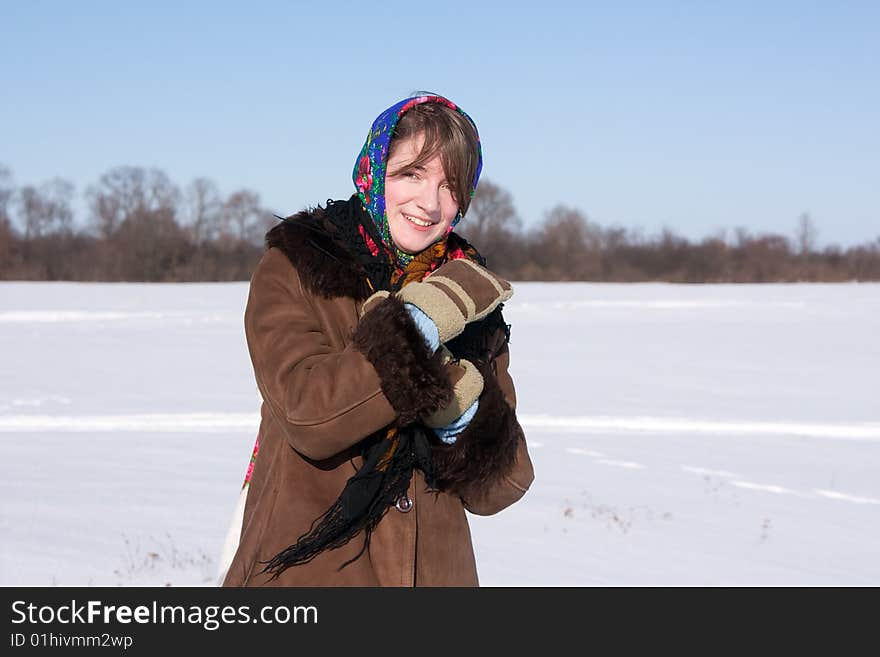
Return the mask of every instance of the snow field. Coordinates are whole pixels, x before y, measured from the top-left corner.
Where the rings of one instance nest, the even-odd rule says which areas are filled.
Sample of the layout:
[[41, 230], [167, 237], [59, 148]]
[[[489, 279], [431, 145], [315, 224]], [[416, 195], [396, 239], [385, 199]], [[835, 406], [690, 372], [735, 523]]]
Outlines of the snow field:
[[[880, 285], [677, 286], [520, 283], [504, 314], [512, 325], [511, 368], [518, 392], [518, 411], [536, 468], [536, 482], [522, 501], [495, 517], [470, 517], [482, 585], [879, 584], [880, 575], [880, 407], [875, 380], [880, 367]], [[0, 439], [7, 468], [2, 483], [0, 584], [210, 585], [256, 432], [259, 404], [241, 327], [247, 284], [180, 284], [176, 285], [0, 283]]]

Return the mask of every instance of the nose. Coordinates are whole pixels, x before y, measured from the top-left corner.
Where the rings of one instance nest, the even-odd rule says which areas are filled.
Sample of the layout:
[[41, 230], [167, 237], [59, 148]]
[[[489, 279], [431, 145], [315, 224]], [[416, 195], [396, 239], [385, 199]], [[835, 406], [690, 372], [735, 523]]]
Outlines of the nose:
[[440, 207], [440, 190], [432, 185], [424, 185], [423, 189], [421, 190], [417, 201], [420, 208], [426, 213], [430, 215], [436, 215]]

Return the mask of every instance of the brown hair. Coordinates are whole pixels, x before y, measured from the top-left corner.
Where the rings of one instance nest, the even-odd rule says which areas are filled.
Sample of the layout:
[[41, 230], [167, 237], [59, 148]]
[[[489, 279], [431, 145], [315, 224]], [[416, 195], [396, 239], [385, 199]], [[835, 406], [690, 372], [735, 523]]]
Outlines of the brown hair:
[[390, 159], [397, 143], [418, 135], [424, 135], [424, 143], [415, 160], [401, 167], [399, 171], [423, 164], [439, 152], [443, 168], [463, 217], [466, 213], [471, 201], [471, 192], [479, 157], [479, 147], [477, 134], [471, 122], [458, 111], [438, 102], [426, 102], [417, 105], [402, 115], [395, 128], [389, 146], [388, 160]]

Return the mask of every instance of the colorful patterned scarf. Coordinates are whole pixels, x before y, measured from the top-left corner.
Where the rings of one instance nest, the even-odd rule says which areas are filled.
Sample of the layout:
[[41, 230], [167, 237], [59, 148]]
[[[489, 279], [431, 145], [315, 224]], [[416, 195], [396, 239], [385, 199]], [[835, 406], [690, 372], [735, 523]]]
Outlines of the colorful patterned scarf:
[[[458, 111], [474, 126], [478, 141], [478, 162], [470, 193], [474, 194], [482, 168], [482, 153], [479, 143], [479, 134], [473, 120], [458, 106], [444, 97], [435, 95], [420, 95], [401, 100], [380, 114], [373, 123], [362, 148], [355, 162], [353, 173], [353, 180], [362, 204], [370, 216], [378, 231], [382, 248], [393, 254], [402, 266], [408, 265], [414, 256], [397, 249], [390, 236], [385, 201], [385, 178], [390, 142], [397, 124], [404, 113], [417, 105], [428, 102], [440, 103]], [[460, 211], [451, 223], [451, 228], [455, 227], [462, 217]]]

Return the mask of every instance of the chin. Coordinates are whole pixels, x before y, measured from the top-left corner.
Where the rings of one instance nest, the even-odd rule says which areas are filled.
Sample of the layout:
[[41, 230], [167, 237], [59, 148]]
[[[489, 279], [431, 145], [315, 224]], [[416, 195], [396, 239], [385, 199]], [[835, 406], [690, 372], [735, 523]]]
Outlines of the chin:
[[422, 251], [429, 246], [434, 243], [435, 239], [429, 240], [413, 241], [405, 240], [395, 241], [396, 246], [401, 250], [410, 254], [416, 254]]
[[433, 232], [429, 233], [416, 233], [404, 227], [403, 234], [395, 234], [399, 231], [391, 231], [392, 240], [397, 248], [405, 252], [412, 254], [418, 253], [433, 244], [441, 237], [440, 233]]

